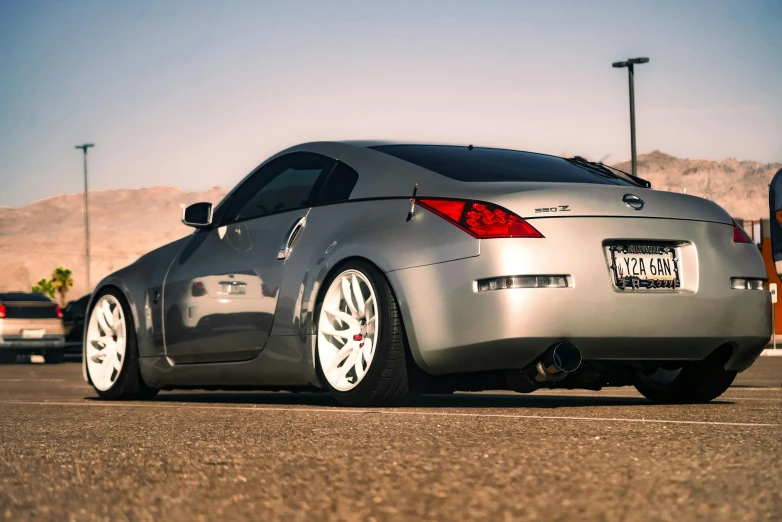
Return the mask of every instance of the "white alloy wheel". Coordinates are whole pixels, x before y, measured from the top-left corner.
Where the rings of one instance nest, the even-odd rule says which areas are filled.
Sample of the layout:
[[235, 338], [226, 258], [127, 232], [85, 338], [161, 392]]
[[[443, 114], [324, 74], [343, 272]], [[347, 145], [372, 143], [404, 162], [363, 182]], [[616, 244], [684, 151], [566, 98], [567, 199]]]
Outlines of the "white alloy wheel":
[[358, 270], [350, 269], [339, 274], [329, 286], [320, 310], [318, 326], [318, 357], [323, 374], [331, 386], [338, 391], [345, 392], [354, 389], [366, 375], [375, 354], [380, 327], [379, 308], [373, 287], [366, 275]]
[[125, 359], [127, 342], [126, 321], [122, 307], [117, 298], [110, 294], [104, 294], [93, 308], [88, 325], [86, 344], [86, 365], [93, 384], [99, 391], [108, 391], [116, 382], [120, 375]]

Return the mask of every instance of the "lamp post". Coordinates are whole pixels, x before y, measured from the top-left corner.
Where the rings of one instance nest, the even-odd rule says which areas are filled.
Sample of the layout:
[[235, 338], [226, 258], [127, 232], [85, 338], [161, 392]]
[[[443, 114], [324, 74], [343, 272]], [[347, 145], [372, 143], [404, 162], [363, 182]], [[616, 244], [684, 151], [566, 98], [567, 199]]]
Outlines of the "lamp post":
[[87, 156], [88, 148], [92, 147], [95, 145], [90, 143], [87, 143], [75, 146], [76, 149], [81, 149], [83, 152], [84, 178], [84, 193], [85, 215], [85, 246], [86, 266], [87, 288], [90, 293], [92, 290], [90, 272], [90, 247], [89, 224], [88, 190], [87, 161]]
[[630, 115], [631, 135], [632, 176], [637, 176], [636, 142], [635, 129], [634, 85], [634, 64], [641, 64], [649, 62], [649, 58], [645, 57], [640, 57], [638, 58], [634, 58], [621, 62], [616, 62], [611, 65], [615, 68], [628, 68], [629, 82]]

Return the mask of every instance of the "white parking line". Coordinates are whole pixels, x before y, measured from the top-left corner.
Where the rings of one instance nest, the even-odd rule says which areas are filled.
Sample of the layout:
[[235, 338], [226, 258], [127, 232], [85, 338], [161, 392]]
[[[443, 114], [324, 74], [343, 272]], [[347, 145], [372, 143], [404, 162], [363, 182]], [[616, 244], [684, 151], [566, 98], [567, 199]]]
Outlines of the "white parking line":
[[59, 382], [64, 382], [66, 379], [57, 379], [35, 378], [26, 379], [18, 378], [0, 378], [0, 382]]
[[[571, 398], [599, 398], [604, 400], [608, 400], [616, 398], [623, 399], [631, 398], [644, 400], [642, 396], [628, 396], [617, 395], [609, 396], [578, 394], [562, 394], [560, 395], [537, 395], [531, 396], [536, 398], [545, 399], [562, 397]], [[782, 397], [778, 398], [744, 397], [730, 397], [722, 396], [715, 400], [716, 402], [733, 400], [740, 401], [761, 401], [782, 402]], [[57, 398], [57, 401], [64, 401], [78, 403], [82, 403], [83, 399], [78, 398], [70, 399]], [[88, 389], [80, 385], [67, 385], [60, 388], [68, 388], [83, 389], [90, 392], [91, 388]], [[48, 403], [50, 402], [43, 398], [42, 403]], [[219, 399], [214, 401], [217, 403], [221, 402]], [[520, 407], [524, 407], [522, 404]]]
[[[612, 395], [602, 395], [598, 393], [566, 393], [544, 394], [529, 394], [528, 397], [547, 398], [572, 397], [582, 398], [582, 397], [606, 399], [616, 398], [627, 399], [641, 399], [645, 398], [641, 394], [619, 393], [615, 393]], [[763, 397], [734, 397], [726, 393], [714, 400], [719, 401], [741, 400], [748, 401], [777, 401], [782, 402], [782, 396], [773, 398]]]
[[723, 400], [729, 400], [727, 401], [733, 400], [756, 401], [773, 401], [782, 402], [782, 398], [768, 398], [746, 397], [737, 397], [721, 396], [714, 400], [718, 401]]
[[708, 421], [700, 421], [632, 418], [534, 415], [494, 414], [484, 413], [467, 413], [399, 410], [330, 408], [295, 408], [228, 406], [207, 406], [189, 403], [175, 405], [156, 403], [83, 402], [77, 403], [71, 402], [0, 401], [0, 404], [13, 405], [110, 407], [170, 409], [184, 408], [189, 409], [219, 410], [260, 412], [313, 413], [346, 414], [351, 415], [362, 414], [411, 415], [420, 416], [453, 417], [500, 418], [534, 420], [563, 420], [605, 422], [648, 423], [659, 424], [698, 425], [728, 426], [735, 427], [782, 427], [782, 424], [772, 423], [751, 423]]
[[[643, 396], [627, 395], [620, 395], [606, 396], [598, 395], [576, 394], [563, 394], [559, 395], [538, 395], [535, 397], [546, 398], [560, 397], [583, 398], [601, 398], [602, 400], [616, 398], [627, 399], [643, 399]], [[714, 400], [717, 402], [734, 400], [741, 401], [771, 401], [782, 402], [782, 397], [776, 398], [750, 397], [734, 397], [723, 395]]]

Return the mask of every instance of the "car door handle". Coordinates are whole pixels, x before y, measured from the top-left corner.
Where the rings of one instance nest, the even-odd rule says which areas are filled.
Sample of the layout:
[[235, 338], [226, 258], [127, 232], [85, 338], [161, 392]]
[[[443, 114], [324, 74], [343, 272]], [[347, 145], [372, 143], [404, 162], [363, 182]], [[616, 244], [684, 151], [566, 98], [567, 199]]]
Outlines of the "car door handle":
[[279, 249], [277, 258], [281, 260], [287, 259], [300, 232], [306, 222], [306, 216], [299, 219], [290, 229]]

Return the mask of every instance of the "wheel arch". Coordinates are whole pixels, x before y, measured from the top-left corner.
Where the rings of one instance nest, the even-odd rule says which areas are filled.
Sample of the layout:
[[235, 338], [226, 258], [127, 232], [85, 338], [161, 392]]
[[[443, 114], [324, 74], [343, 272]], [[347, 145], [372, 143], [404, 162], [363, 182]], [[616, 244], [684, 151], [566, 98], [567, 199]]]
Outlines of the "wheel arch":
[[131, 293], [123, 283], [120, 278], [111, 276], [99, 283], [93, 291], [85, 311], [85, 318], [82, 336], [82, 375], [84, 380], [87, 384], [92, 385], [91, 379], [86, 367], [86, 339], [92, 312], [96, 303], [98, 297], [107, 291], [113, 290], [122, 298], [124, 299], [130, 310], [133, 323], [133, 329], [136, 340], [139, 340], [139, 322], [137, 310]]
[[399, 298], [399, 294], [393, 283], [384, 270], [369, 258], [359, 255], [351, 255], [341, 259], [328, 268], [322, 278], [318, 278], [319, 282], [314, 292], [313, 306], [311, 308], [312, 318], [310, 322], [311, 333], [316, 339], [312, 344], [311, 363], [311, 370], [316, 379], [315, 383], [322, 386], [317, 378], [315, 369], [317, 344], [317, 328], [318, 316], [322, 302], [328, 289], [328, 285], [344, 266], [354, 262], [361, 262], [372, 266], [381, 276], [388, 285], [400, 311], [399, 321], [402, 326], [402, 332], [404, 339], [405, 353], [420, 370], [421, 365], [417, 356], [413, 352], [404, 319], [403, 306]]
[[[313, 309], [314, 314], [317, 310], [319, 305], [324, 297], [327, 290], [326, 283], [330, 281], [338, 272], [343, 267], [352, 262], [362, 262], [368, 264], [381, 273], [386, 281], [392, 289], [391, 284], [384, 272], [378, 265], [368, 258], [358, 255], [352, 255], [339, 260], [327, 269], [318, 286], [315, 297]], [[313, 333], [317, 335], [317, 328], [315, 322], [313, 322]], [[394, 291], [394, 296], [396, 299], [396, 294]]]

